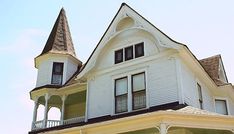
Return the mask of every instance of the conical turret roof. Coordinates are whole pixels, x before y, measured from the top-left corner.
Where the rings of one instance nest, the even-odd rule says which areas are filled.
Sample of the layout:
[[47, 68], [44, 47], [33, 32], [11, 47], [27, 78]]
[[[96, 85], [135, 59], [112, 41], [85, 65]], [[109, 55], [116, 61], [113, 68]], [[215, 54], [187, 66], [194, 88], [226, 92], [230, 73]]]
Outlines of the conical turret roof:
[[69, 54], [75, 57], [77, 57], [76, 56], [72, 40], [68, 24], [65, 12], [66, 11], [62, 8], [59, 14], [51, 32], [44, 48], [41, 54], [39, 55], [42, 55], [50, 52], [53, 53]]

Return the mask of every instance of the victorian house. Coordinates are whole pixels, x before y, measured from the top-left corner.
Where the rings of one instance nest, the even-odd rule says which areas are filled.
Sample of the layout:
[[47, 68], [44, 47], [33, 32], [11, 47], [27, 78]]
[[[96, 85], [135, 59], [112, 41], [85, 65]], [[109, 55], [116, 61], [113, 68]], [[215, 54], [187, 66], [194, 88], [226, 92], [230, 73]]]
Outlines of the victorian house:
[[[209, 134], [233, 134], [234, 130], [234, 88], [232, 84], [228, 82], [221, 56], [217, 55], [207, 58], [199, 60], [196, 58], [186, 45], [175, 41], [169, 37], [129, 6], [123, 3], [85, 64], [81, 62], [75, 52], [67, 20], [64, 9], [61, 10], [51, 32], [43, 50], [35, 59], [35, 66], [38, 70], [36, 86], [30, 93], [31, 100], [35, 102], [32, 124], [29, 134], [45, 133], [46, 134]], [[49, 110], [54, 107], [58, 108], [61, 113], [61, 118], [57, 120], [48, 120], [48, 114]], [[43, 120], [37, 120], [39, 105], [44, 107]]]

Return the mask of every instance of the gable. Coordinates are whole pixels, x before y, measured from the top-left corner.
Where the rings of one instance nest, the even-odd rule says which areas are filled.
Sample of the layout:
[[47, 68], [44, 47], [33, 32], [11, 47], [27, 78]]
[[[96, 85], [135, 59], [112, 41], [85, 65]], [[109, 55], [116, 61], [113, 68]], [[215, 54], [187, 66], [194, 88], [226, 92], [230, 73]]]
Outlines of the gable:
[[[157, 52], [170, 48], [171, 49], [178, 49], [181, 47], [180, 43], [174, 41], [167, 36], [153, 25], [134, 10], [130, 7], [124, 3], [123, 3], [112, 21], [104, 34], [96, 47], [78, 76], [78, 78], [80, 78], [85, 75], [95, 66], [97, 65], [97, 63], [98, 59], [103, 58], [101, 57], [107, 53], [104, 52], [108, 51], [111, 47], [107, 45], [113, 44], [117, 46], [113, 46], [112, 45], [113, 49], [118, 49], [117, 45], [116, 44], [121, 44], [119, 47], [123, 46], [127, 44], [133, 44], [133, 42], [140, 42], [140, 40], [144, 42], [144, 39], [137, 38], [139, 39], [134, 39], [133, 34], [134, 35], [137, 35], [142, 37], [147, 36], [146, 40], [148, 40], [145, 42], [150, 42], [150, 44], [154, 44], [155, 46], [153, 50]], [[132, 36], [133, 38], [128, 38], [126, 37], [128, 36]], [[120, 42], [123, 41], [122, 44]], [[113, 56], [113, 51], [112, 54]], [[121, 37], [121, 41], [120, 40]]]

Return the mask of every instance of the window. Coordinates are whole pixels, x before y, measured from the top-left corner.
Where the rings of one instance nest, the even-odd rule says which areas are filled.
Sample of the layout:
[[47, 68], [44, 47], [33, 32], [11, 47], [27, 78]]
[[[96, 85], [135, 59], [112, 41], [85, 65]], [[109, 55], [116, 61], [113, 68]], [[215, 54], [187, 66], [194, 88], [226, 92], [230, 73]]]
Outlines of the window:
[[139, 57], [144, 56], [144, 43], [142, 42], [143, 43], [136, 44], [135, 47], [135, 58]]
[[[115, 82], [115, 113], [119, 113], [126, 112], [133, 110], [137, 110], [139, 109], [146, 108], [146, 88], [145, 77], [145, 73], [143, 72], [141, 73], [135, 74], [128, 77], [127, 76], [122, 78], [116, 79]], [[131, 77], [131, 85], [128, 89], [128, 85], [130, 85], [129, 81], [128, 83], [128, 78], [130, 79]], [[128, 109], [128, 105], [131, 105], [132, 109]], [[127, 93], [131, 93], [131, 98], [128, 97], [129, 94]]]
[[144, 108], [146, 107], [146, 95], [145, 80], [145, 74], [143, 73], [139, 73], [141, 74], [136, 74], [132, 76], [132, 96], [133, 110]]
[[[139, 57], [144, 56], [144, 44], [143, 42], [141, 43], [127, 47], [126, 48], [115, 51], [115, 64], [120, 63], [124, 61], [126, 61], [130, 60], [134, 58], [138, 58]], [[124, 56], [124, 60], [123, 58]]]
[[133, 59], [133, 46], [132, 46], [125, 48], [125, 61], [132, 59]]
[[197, 83], [198, 94], [199, 100], [200, 109], [203, 109], [203, 103], [202, 92], [200, 84]]
[[123, 49], [122, 49], [115, 51], [115, 64], [122, 62], [123, 62]]
[[215, 104], [216, 112], [220, 114], [227, 115], [228, 115], [228, 112], [226, 100], [216, 99], [215, 100]]
[[55, 62], [53, 64], [52, 75], [52, 79], [51, 84], [61, 85], [62, 84], [63, 70], [63, 63], [59, 63]]
[[118, 113], [126, 112], [128, 111], [127, 107], [128, 107], [127, 103], [128, 105], [128, 97], [127, 99], [128, 90], [127, 83], [128, 85], [127, 78], [128, 77], [123, 77], [125, 78], [122, 78], [115, 80], [115, 112]]

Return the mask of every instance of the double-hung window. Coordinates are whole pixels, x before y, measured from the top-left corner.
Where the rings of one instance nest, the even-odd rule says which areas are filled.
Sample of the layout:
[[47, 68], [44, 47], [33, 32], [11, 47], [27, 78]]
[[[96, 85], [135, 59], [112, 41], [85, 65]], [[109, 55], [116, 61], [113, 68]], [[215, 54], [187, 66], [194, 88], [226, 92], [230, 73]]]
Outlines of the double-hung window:
[[127, 112], [128, 110], [128, 86], [127, 86], [128, 84], [127, 77], [123, 77], [125, 78], [116, 79], [115, 82], [115, 112], [118, 113]]
[[146, 107], [146, 93], [145, 78], [145, 73], [142, 73], [138, 74], [132, 75], [132, 96], [133, 110], [144, 108]]
[[52, 75], [52, 79], [51, 84], [60, 85], [62, 84], [63, 72], [63, 63], [54, 62], [53, 64]]
[[[121, 113], [130, 111], [135, 110], [141, 109], [146, 107], [146, 89], [145, 78], [145, 74], [144, 72], [136, 74], [132, 75], [131, 75], [121, 78], [115, 80], [115, 113]], [[133, 109], [128, 109], [128, 105], [132, 105], [133, 106], [129, 106]], [[131, 98], [128, 98], [128, 96], [131, 96]], [[128, 79], [131, 79], [129, 82]], [[130, 87], [127, 86], [130, 85]], [[131, 93], [131, 95], [128, 94]]]

